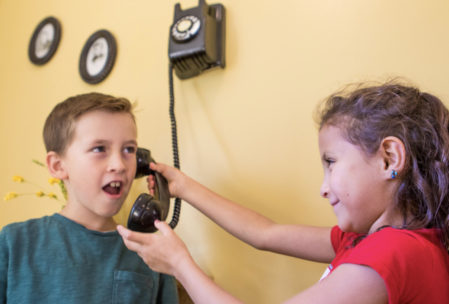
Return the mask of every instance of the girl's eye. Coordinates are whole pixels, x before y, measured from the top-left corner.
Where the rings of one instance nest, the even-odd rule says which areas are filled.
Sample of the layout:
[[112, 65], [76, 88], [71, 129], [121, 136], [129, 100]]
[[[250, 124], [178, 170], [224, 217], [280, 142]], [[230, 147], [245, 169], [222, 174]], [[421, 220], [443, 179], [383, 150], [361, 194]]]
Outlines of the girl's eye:
[[332, 159], [327, 158], [326, 157], [325, 162], [327, 166], [328, 167], [329, 167], [334, 163], [336, 162]]
[[105, 152], [105, 147], [103, 146], [98, 146], [96, 147], [95, 147], [91, 150], [96, 153]]

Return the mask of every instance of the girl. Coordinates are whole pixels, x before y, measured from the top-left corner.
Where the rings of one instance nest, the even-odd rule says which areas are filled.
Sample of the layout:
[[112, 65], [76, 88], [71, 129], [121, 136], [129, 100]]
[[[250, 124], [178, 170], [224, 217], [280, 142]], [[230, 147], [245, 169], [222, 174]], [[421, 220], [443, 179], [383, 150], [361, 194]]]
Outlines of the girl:
[[[325, 174], [320, 195], [328, 199], [338, 219], [338, 227], [324, 228], [278, 224], [214, 193], [177, 170], [162, 164], [151, 164], [152, 169], [164, 175], [168, 179], [171, 194], [188, 202], [233, 235], [259, 249], [272, 251], [314, 261], [330, 263], [328, 271], [319, 282], [290, 299], [287, 303], [449, 303], [449, 195], [449, 112], [438, 98], [415, 88], [395, 83], [387, 83], [379, 86], [358, 88], [350, 92], [340, 92], [328, 98], [321, 109], [319, 119], [319, 148]], [[155, 225], [162, 233], [157, 235], [143, 234], [118, 228], [128, 248], [137, 252], [152, 269], [174, 275], [184, 286], [195, 303], [241, 303], [214, 283], [196, 265], [182, 242], [165, 223], [159, 222]], [[154, 187], [154, 179], [149, 179], [150, 192]]]

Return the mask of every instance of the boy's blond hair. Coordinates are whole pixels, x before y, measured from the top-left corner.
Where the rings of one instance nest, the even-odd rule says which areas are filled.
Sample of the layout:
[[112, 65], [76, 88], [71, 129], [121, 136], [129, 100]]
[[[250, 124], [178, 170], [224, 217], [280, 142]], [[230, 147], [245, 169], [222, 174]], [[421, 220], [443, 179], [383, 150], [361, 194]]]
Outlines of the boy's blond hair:
[[43, 136], [45, 145], [47, 152], [53, 151], [61, 155], [65, 153], [67, 147], [73, 138], [76, 120], [85, 114], [97, 110], [109, 112], [129, 113], [135, 122], [135, 119], [132, 111], [133, 107], [127, 98], [115, 97], [99, 93], [88, 93], [74, 96], [69, 98], [55, 106], [47, 118], [43, 130]]

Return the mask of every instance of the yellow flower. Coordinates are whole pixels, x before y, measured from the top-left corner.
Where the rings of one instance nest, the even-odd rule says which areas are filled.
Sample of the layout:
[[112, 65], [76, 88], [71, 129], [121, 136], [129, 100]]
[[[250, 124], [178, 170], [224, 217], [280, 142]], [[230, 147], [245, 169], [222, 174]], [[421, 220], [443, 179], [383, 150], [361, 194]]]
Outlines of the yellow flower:
[[32, 162], [42, 167], [46, 167], [47, 166], [43, 163], [37, 160], [33, 159]]
[[57, 199], [57, 195], [52, 192], [51, 192], [47, 194], [48, 197], [53, 199]]
[[13, 180], [14, 182], [18, 182], [20, 183], [24, 182], [24, 178], [21, 176], [15, 175], [17, 176], [13, 176]]
[[59, 184], [60, 180], [61, 179], [51, 177], [51, 178], [48, 179], [49, 184], [51, 185], [55, 184]]
[[5, 195], [4, 199], [5, 201], [10, 200], [17, 197], [19, 195], [15, 192], [9, 192]]
[[[12, 177], [12, 180], [15, 182], [28, 184], [36, 189], [25, 193], [21, 192], [9, 192], [4, 196], [4, 200], [10, 200], [20, 196], [30, 195], [38, 197], [46, 197], [63, 202], [59, 199], [58, 195], [52, 192], [48, 192], [42, 187], [38, 184], [32, 182], [19, 175], [17, 175]], [[61, 190], [63, 199], [67, 200], [67, 194], [64, 183], [63, 181], [57, 178], [50, 177], [48, 179], [48, 183], [53, 186], [55, 184], [59, 186], [58, 188]], [[42, 167], [47, 167], [44, 163], [36, 160], [32, 160], [35, 164]]]

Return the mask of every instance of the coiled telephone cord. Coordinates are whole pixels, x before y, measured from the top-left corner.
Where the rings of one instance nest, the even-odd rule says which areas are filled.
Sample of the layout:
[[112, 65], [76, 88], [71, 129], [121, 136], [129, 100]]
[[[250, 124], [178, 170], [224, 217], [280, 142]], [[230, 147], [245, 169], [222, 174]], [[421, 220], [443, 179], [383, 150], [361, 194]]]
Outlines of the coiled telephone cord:
[[[170, 62], [169, 67], [169, 93], [170, 99], [169, 112], [171, 124], [172, 145], [173, 153], [174, 168], [180, 169], [178, 146], [177, 127], [175, 114], [174, 109], [174, 99], [173, 76], [173, 66]], [[181, 198], [175, 198], [174, 204], [174, 208], [171, 223], [170, 221], [169, 225], [172, 229], [175, 228], [179, 220], [181, 207]]]

